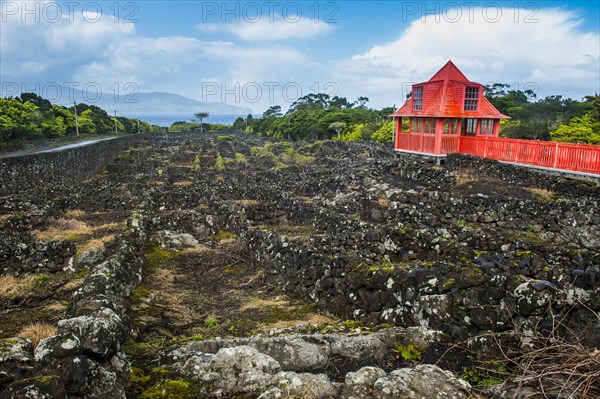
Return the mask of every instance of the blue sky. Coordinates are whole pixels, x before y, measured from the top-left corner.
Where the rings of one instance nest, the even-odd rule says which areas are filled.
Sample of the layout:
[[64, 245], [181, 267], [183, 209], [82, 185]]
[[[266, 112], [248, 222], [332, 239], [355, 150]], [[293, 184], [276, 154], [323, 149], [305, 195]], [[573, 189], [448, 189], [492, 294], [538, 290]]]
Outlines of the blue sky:
[[59, 1], [18, 1], [0, 0], [0, 75], [2, 95], [12, 94], [17, 86], [41, 91], [56, 84], [101, 89], [103, 93], [170, 92], [203, 101], [220, 101], [252, 108], [257, 114], [274, 104], [285, 108], [299, 96], [318, 91], [354, 99], [360, 96], [370, 97], [372, 107], [400, 105], [412, 83], [426, 80], [450, 58], [471, 79], [480, 83], [503, 82], [519, 89], [534, 89], [540, 98], [553, 93], [578, 99], [588, 94], [600, 93], [600, 1], [588, 1], [293, 1], [77, 1], [78, 6]]

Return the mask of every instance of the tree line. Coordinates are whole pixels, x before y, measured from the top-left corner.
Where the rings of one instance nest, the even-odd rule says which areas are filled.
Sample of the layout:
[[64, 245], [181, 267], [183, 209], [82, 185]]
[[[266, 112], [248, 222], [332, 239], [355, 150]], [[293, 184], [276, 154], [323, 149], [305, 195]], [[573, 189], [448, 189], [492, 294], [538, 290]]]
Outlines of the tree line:
[[497, 83], [485, 86], [485, 97], [502, 113], [512, 118], [501, 123], [501, 136], [515, 138], [593, 144], [600, 144], [600, 98], [598, 94], [585, 96], [581, 101], [565, 98], [559, 95], [553, 95], [537, 100], [535, 93], [529, 90], [509, 90], [510, 85]]
[[22, 93], [19, 97], [0, 98], [0, 142], [10, 142], [22, 140], [31, 140], [72, 136], [76, 135], [75, 107], [77, 111], [77, 123], [80, 135], [98, 135], [115, 133], [115, 124], [119, 133], [135, 133], [139, 131], [158, 131], [159, 127], [137, 119], [122, 117], [112, 117], [104, 110], [96, 106], [82, 103], [69, 107], [53, 104], [48, 100], [41, 97], [34, 93]]
[[[347, 98], [319, 93], [304, 96], [295, 101], [284, 114], [280, 105], [271, 106], [258, 119], [251, 116], [237, 118], [233, 125], [211, 124], [202, 121], [210, 115], [202, 112], [194, 115], [196, 122], [178, 121], [171, 126], [170, 131], [220, 130], [233, 128], [251, 134], [267, 136], [290, 140], [330, 139], [346, 141], [363, 141], [392, 142], [394, 129], [393, 122], [388, 115], [394, 112], [393, 106], [378, 110], [368, 107], [369, 98], [361, 97], [351, 102]], [[539, 100], [532, 91], [510, 90], [510, 86], [505, 84], [492, 84], [485, 87], [484, 95], [500, 112], [512, 118], [501, 122], [501, 136], [514, 138], [548, 140], [579, 143], [600, 144], [600, 95], [587, 96], [580, 101], [560, 96], [549, 96]], [[23, 93], [17, 98], [0, 98], [0, 143], [76, 135], [75, 108], [57, 105], [33, 93]], [[162, 128], [140, 120], [122, 117], [112, 117], [104, 110], [94, 105], [76, 104], [79, 132], [84, 135], [111, 134], [115, 132], [115, 122], [119, 133], [134, 133], [140, 131], [158, 131]], [[403, 130], [408, 129], [408, 120], [403, 118]]]
[[369, 99], [365, 97], [360, 97], [352, 103], [345, 98], [337, 96], [331, 97], [326, 94], [310, 94], [300, 98], [292, 104], [284, 115], [280, 106], [276, 105], [266, 110], [260, 118], [253, 118], [251, 114], [246, 118], [237, 118], [232, 127], [253, 134], [275, 137], [290, 140], [331, 139], [347, 141], [365, 141], [370, 140], [384, 142], [391, 141], [393, 134], [393, 121], [387, 116], [395, 110], [391, 107], [375, 110], [367, 106]]

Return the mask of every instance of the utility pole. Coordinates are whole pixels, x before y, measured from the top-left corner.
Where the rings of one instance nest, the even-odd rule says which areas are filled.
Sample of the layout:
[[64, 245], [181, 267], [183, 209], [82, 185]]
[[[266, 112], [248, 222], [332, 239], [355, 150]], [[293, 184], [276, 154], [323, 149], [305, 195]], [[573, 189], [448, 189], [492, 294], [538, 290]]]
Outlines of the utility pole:
[[75, 116], [76, 134], [78, 138], [80, 136], [79, 132], [78, 119], [76, 106], [76, 102], [74, 100], [74, 112]]
[[114, 113], [115, 117], [115, 134], [118, 134], [117, 118], [117, 112], [115, 109]]

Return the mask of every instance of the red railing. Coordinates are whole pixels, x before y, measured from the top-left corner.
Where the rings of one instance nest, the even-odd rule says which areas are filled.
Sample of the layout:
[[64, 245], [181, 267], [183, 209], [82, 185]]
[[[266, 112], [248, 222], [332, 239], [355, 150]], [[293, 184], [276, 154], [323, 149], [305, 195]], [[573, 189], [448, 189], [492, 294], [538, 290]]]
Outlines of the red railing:
[[600, 146], [577, 144], [514, 139], [486, 137], [471, 137], [461, 136], [460, 138], [457, 152], [469, 154], [501, 161], [511, 162], [553, 168], [600, 174]]
[[[464, 136], [442, 136], [440, 155], [456, 152], [502, 161], [597, 174], [600, 174], [600, 146], [579, 144], [550, 142], [503, 138]], [[435, 154], [435, 136], [419, 134], [399, 134], [397, 149]]]
[[397, 144], [398, 142], [398, 149], [403, 149], [409, 151], [428, 153], [433, 153], [435, 149], [435, 135], [421, 134], [402, 134], [398, 136]]
[[446, 135], [442, 137], [442, 144], [441, 148], [442, 154], [447, 154], [457, 152], [459, 143], [459, 136], [455, 135], [449, 136]]

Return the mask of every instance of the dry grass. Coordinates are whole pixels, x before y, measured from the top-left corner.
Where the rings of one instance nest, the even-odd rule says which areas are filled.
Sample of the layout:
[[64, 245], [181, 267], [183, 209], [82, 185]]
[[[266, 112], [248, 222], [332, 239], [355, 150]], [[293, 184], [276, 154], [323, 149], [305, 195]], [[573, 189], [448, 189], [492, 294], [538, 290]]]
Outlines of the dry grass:
[[188, 180], [184, 180], [186, 181], [181, 181], [175, 182], [172, 184], [173, 186], [184, 187], [188, 187], [193, 185], [193, 182]]
[[271, 329], [284, 329], [296, 327], [300, 326], [315, 325], [333, 325], [339, 323], [339, 320], [328, 317], [323, 315], [316, 314], [314, 315], [310, 315], [305, 319], [293, 320], [281, 321], [260, 327], [262, 331], [267, 331]]
[[378, 201], [378, 205], [382, 207], [388, 207], [390, 202], [389, 199], [385, 198], [379, 198]]
[[534, 337], [533, 342], [523, 345], [521, 353], [517, 356], [508, 356], [508, 351], [504, 353], [504, 357], [516, 365], [516, 376], [512, 382], [517, 385], [517, 391], [526, 386], [533, 386], [541, 392], [544, 398], [564, 397], [575, 398], [600, 398], [600, 350], [587, 348], [577, 341], [572, 342], [560, 337]]
[[182, 254], [197, 254], [210, 252], [213, 250], [207, 246], [202, 244], [195, 245], [197, 246], [183, 248], [179, 253]]
[[194, 166], [193, 162], [189, 163], [183, 162], [176, 162], [171, 164], [173, 165], [171, 166], [178, 167], [193, 169], [194, 167]]
[[83, 278], [78, 278], [70, 281], [63, 285], [61, 288], [62, 291], [72, 291], [76, 289], [83, 284], [84, 280]]
[[158, 284], [162, 285], [167, 284], [172, 284], [177, 276], [177, 275], [173, 269], [158, 268], [152, 275], [153, 281]]
[[6, 298], [25, 293], [30, 292], [34, 285], [36, 284], [37, 278], [36, 276], [29, 276], [17, 278], [13, 276], [0, 276], [0, 298]]
[[67, 308], [67, 306], [57, 301], [49, 305], [43, 307], [42, 310], [49, 312], [64, 312]]
[[257, 200], [244, 199], [242, 200], [234, 200], [228, 201], [229, 203], [234, 204], [246, 206], [256, 206], [260, 204], [261, 203]]
[[[587, 398], [600, 398], [600, 349], [583, 346], [580, 331], [571, 331], [561, 318], [555, 316], [551, 302], [545, 314], [553, 320], [552, 329], [543, 333], [540, 325], [532, 326], [532, 332], [523, 333], [517, 328], [511, 332], [486, 334], [470, 338], [471, 342], [482, 339], [491, 341], [500, 354], [495, 358], [484, 361], [478, 369], [495, 374], [506, 380], [493, 390], [497, 393], [508, 390], [515, 393], [510, 396], [502, 396], [511, 399], [522, 397], [523, 388], [532, 388], [537, 392], [535, 396], [543, 399], [558, 398], [582, 399]], [[497, 364], [511, 365], [508, 371], [500, 371], [493, 365]], [[458, 343], [450, 349], [458, 347], [468, 350], [468, 344]], [[588, 309], [600, 321], [600, 317], [583, 303], [579, 303], [582, 307]], [[568, 332], [568, 337], [558, 332], [563, 330]]]
[[115, 238], [115, 234], [110, 234], [102, 237], [90, 240], [79, 246], [78, 247], [78, 254], [81, 254], [87, 251], [94, 249], [102, 249], [108, 243], [112, 242]]
[[278, 296], [266, 300], [262, 299], [254, 299], [250, 301], [243, 305], [240, 309], [241, 311], [252, 309], [262, 309], [266, 308], [273, 307], [289, 308], [289, 299], [282, 296]]
[[304, 203], [311, 203], [312, 201], [312, 197], [304, 196], [295, 196], [296, 199]]
[[537, 197], [542, 200], [546, 200], [546, 201], [555, 199], [556, 193], [550, 190], [530, 187], [531, 188], [525, 188], [525, 189], [533, 194]]
[[56, 326], [43, 323], [34, 323], [22, 329], [20, 333], [17, 336], [21, 338], [25, 338], [31, 340], [32, 344], [35, 349], [41, 340], [56, 335], [57, 331]]
[[69, 210], [64, 214], [64, 218], [69, 219], [78, 219], [86, 215], [85, 211], [81, 210]]
[[93, 233], [93, 229], [90, 226], [83, 222], [75, 219], [58, 218], [51, 221], [49, 227], [45, 230], [34, 230], [34, 238], [39, 241], [49, 241], [68, 240], [75, 241]]
[[100, 225], [93, 227], [94, 232], [109, 231], [118, 231], [123, 230], [125, 229], [127, 224], [126, 219], [121, 221], [108, 223]]
[[457, 187], [458, 186], [464, 185], [478, 180], [473, 174], [473, 172], [467, 171], [462, 171], [458, 172], [455, 172], [455, 178]]

